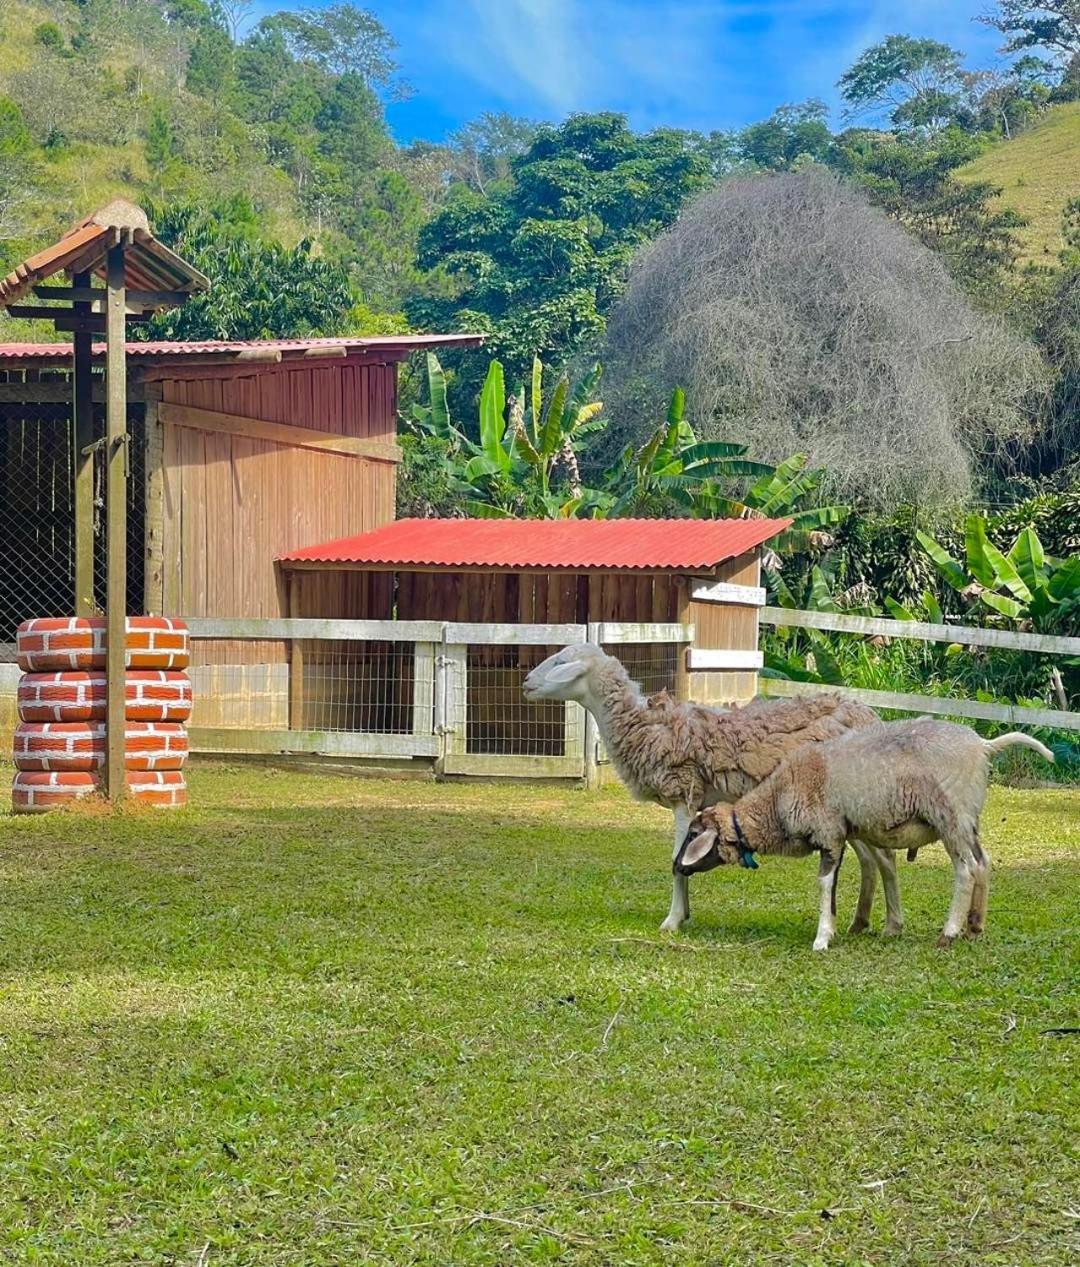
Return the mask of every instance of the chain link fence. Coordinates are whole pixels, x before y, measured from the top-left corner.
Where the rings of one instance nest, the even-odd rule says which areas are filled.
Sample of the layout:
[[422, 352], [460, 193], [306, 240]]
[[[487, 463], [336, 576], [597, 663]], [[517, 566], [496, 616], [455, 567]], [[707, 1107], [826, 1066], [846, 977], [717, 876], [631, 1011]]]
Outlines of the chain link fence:
[[[76, 522], [75, 497], [76, 452], [68, 375], [10, 371], [0, 374], [0, 663], [14, 662], [15, 631], [23, 619], [71, 614], [75, 611]], [[128, 562], [128, 613], [139, 614], [144, 604], [144, 539], [145, 477], [144, 406], [136, 404], [129, 407]], [[105, 458], [103, 446], [93, 449], [93, 521], [94, 601], [100, 610], [105, 598]], [[94, 441], [105, 437], [104, 405], [95, 404], [93, 411]]]

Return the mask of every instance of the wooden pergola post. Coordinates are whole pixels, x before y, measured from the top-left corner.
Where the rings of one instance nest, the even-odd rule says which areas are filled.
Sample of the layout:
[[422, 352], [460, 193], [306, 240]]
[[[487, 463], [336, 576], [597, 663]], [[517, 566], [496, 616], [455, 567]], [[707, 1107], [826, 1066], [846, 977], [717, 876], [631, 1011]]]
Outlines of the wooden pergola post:
[[106, 524], [107, 532], [106, 609], [107, 745], [106, 786], [109, 799], [115, 803], [126, 796], [125, 755], [125, 709], [127, 573], [126, 563], [128, 446], [127, 415], [125, 247], [122, 243], [109, 249], [107, 257], [106, 340], [106, 381], [107, 403], [106, 430]]
[[[74, 371], [73, 378], [75, 557], [74, 582], [75, 615], [90, 616], [95, 613], [94, 579], [94, 459], [92, 447], [94, 437], [93, 412], [92, 335], [88, 327], [73, 334]], [[73, 274], [73, 288], [90, 291], [93, 275], [85, 271]], [[82, 301], [72, 304], [77, 317], [88, 317], [92, 311], [92, 303]]]

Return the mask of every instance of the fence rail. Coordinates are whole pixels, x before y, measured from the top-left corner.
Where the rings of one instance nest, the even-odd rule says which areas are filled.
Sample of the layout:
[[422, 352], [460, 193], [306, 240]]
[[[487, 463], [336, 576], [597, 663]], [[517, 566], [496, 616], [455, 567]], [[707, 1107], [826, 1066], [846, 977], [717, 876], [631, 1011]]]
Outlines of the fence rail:
[[[777, 626], [929, 642], [1080, 657], [1080, 638], [1012, 631], [772, 607], [762, 609], [761, 622]], [[765, 677], [761, 682], [764, 695], [789, 698], [821, 693], [822, 689], [831, 689], [880, 709], [987, 720], [1012, 725], [1080, 731], [1080, 712], [1006, 704], [953, 697], [944, 697], [839, 686], [823, 688], [820, 684]]]

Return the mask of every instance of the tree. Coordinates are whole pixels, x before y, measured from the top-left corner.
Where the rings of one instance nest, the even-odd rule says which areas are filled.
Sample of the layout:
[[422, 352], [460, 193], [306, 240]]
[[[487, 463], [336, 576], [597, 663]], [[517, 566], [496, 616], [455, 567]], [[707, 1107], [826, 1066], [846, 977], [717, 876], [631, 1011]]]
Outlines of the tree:
[[915, 39], [906, 35], [890, 35], [882, 42], [866, 50], [839, 81], [841, 96], [847, 105], [849, 117], [886, 112], [890, 121], [898, 128], [935, 132], [955, 118], [961, 104], [962, 79], [960, 54], [949, 46], [931, 39]]
[[[634, 248], [673, 220], [687, 196], [709, 181], [708, 162], [688, 134], [661, 130], [642, 136], [633, 134], [621, 114], [574, 115], [559, 127], [540, 127], [525, 154], [511, 160], [512, 184], [491, 186], [486, 195], [459, 185], [452, 189], [445, 208], [421, 231], [418, 262], [425, 269], [443, 268], [455, 281], [459, 291], [453, 300], [417, 298], [405, 306], [413, 324], [430, 328], [480, 328], [490, 330], [488, 350], [504, 360], [512, 377], [524, 374], [534, 354], [561, 366], [579, 345], [603, 333], [604, 315], [621, 286], [622, 272]], [[473, 391], [478, 389], [482, 363], [475, 357], [461, 359], [461, 369]]]
[[296, 12], [280, 12], [262, 21], [261, 28], [281, 32], [291, 51], [299, 60], [308, 61], [327, 73], [335, 76], [356, 75], [368, 86], [385, 87], [391, 83], [399, 67], [392, 55], [398, 44], [372, 12], [347, 3], [321, 8], [309, 8]]
[[738, 136], [736, 143], [740, 157], [744, 162], [765, 170], [789, 170], [801, 160], [810, 159], [822, 162], [827, 156], [833, 139], [827, 123], [827, 106], [817, 98], [799, 104], [782, 106], [767, 120], [747, 127]]
[[753, 457], [776, 462], [798, 451], [829, 474], [825, 492], [888, 507], [906, 498], [925, 504], [966, 496], [977, 484], [984, 466], [1008, 439], [1029, 434], [1028, 395], [1043, 383], [1039, 359], [1033, 346], [974, 309], [948, 277], [940, 261], [835, 176], [813, 165], [798, 173], [726, 181], [684, 211], [676, 225], [637, 256], [626, 293], [610, 315], [603, 356], [608, 373], [607, 407], [619, 426], [612, 442], [642, 441], [662, 406], [665, 384], [681, 383], [703, 439], [751, 443]]
[[326, 335], [340, 332], [348, 323], [353, 298], [346, 271], [313, 255], [307, 241], [291, 249], [259, 237], [257, 215], [248, 200], [238, 197], [214, 207], [177, 203], [150, 211], [157, 236], [210, 278], [210, 291], [138, 328], [150, 339], [238, 339]]
[[495, 182], [505, 182], [510, 178], [511, 161], [527, 151], [540, 125], [529, 119], [515, 117], [504, 112], [484, 112], [474, 121], [467, 124], [452, 135], [447, 146], [448, 165], [450, 178], [460, 181], [482, 195], [487, 195], [487, 186]]
[[998, 0], [995, 10], [982, 16], [978, 20], [1002, 33], [1007, 38], [1001, 52], [1010, 54], [1034, 48], [1046, 49], [1058, 60], [1068, 62], [1080, 53], [1080, 0], [1047, 0], [1043, 3], [1031, 3], [1026, 0]]

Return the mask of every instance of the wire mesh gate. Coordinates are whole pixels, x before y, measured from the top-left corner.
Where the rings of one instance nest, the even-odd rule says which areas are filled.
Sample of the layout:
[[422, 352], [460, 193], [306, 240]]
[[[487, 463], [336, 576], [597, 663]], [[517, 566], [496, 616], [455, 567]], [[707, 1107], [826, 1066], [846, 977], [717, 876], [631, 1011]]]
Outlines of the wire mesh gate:
[[523, 697], [524, 678], [533, 667], [563, 646], [592, 639], [620, 657], [647, 693], [676, 687], [679, 650], [693, 639], [692, 625], [517, 625], [414, 621], [263, 620], [190, 619], [196, 658], [191, 671], [196, 704], [190, 734], [193, 751], [299, 753], [380, 760], [424, 759], [441, 774], [581, 778], [605, 760], [592, 720], [577, 703], [557, 701], [530, 702]]
[[[0, 664], [15, 662], [15, 630], [24, 619], [76, 613], [76, 523], [74, 489], [77, 459], [69, 377], [57, 374], [28, 378], [26, 372], [10, 371], [0, 375], [0, 515]], [[127, 612], [133, 615], [144, 611], [145, 517], [145, 405], [135, 402], [128, 407], [128, 479]], [[93, 450], [93, 600], [101, 610], [105, 599], [105, 453], [100, 445]], [[94, 441], [100, 441], [105, 433], [104, 405], [93, 404]]]

